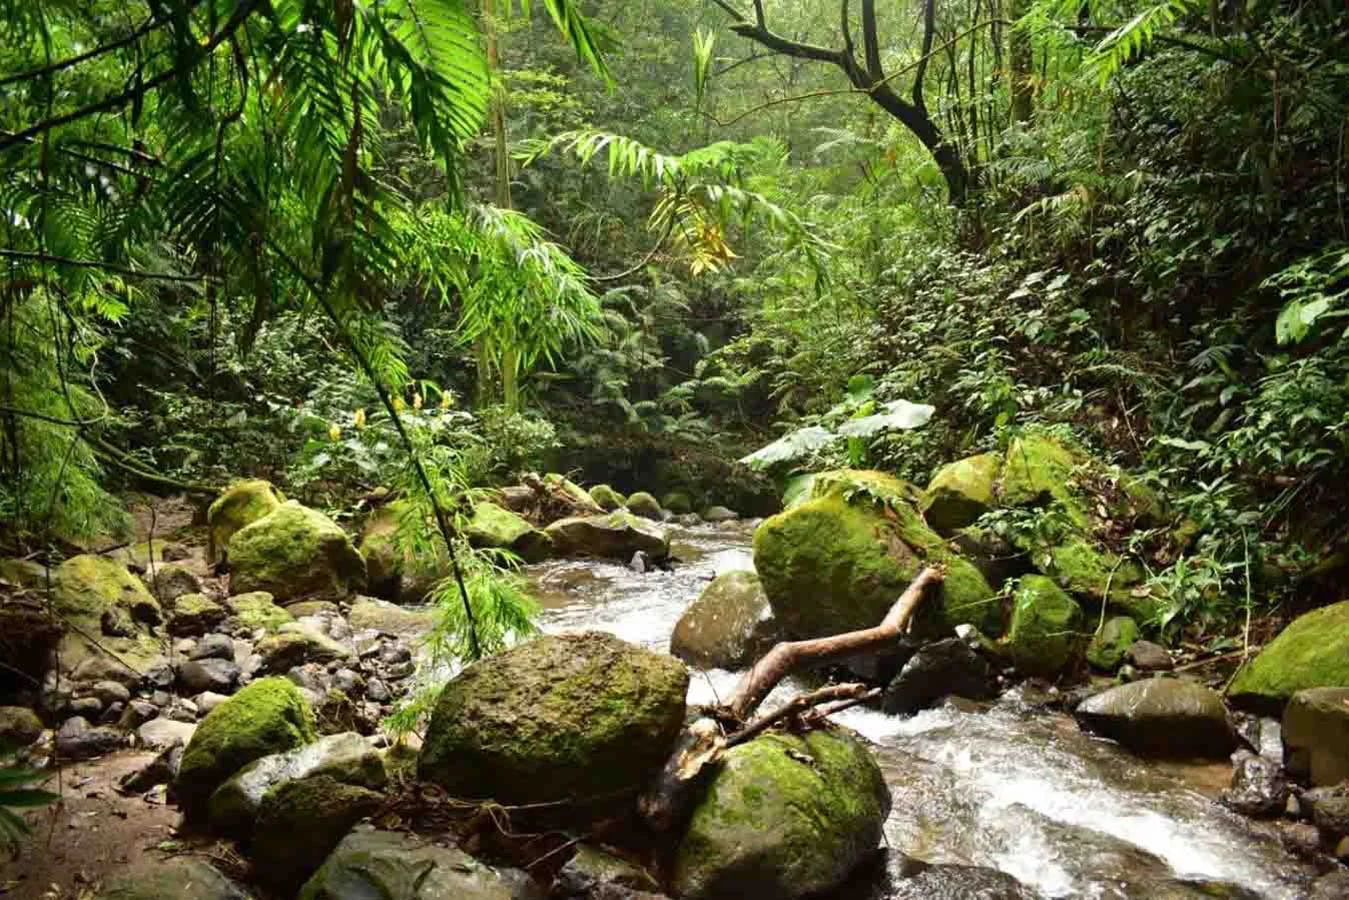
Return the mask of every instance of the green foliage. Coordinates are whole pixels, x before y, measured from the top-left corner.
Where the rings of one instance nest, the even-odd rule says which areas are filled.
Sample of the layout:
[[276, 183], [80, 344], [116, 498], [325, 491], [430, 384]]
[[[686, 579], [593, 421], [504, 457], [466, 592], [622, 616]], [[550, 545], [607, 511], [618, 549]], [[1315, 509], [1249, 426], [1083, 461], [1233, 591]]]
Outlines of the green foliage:
[[17, 766], [0, 766], [0, 847], [17, 853], [21, 841], [31, 834], [31, 830], [19, 811], [47, 806], [59, 799], [59, 795], [31, 786], [51, 779], [51, 774], [33, 771]]

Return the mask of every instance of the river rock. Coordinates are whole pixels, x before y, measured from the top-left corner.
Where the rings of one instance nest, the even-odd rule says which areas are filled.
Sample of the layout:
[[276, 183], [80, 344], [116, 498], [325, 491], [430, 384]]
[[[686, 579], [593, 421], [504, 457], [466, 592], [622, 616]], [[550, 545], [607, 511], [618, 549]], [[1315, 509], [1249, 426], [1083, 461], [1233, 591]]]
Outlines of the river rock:
[[190, 660], [198, 661], [212, 659], [234, 662], [236, 658], [236, 649], [234, 641], [226, 635], [214, 633], [203, 636], [193, 648], [189, 656]]
[[887, 714], [910, 715], [934, 705], [944, 697], [953, 695], [970, 699], [991, 699], [997, 695], [997, 681], [995, 672], [985, 659], [960, 638], [949, 638], [922, 647], [908, 660], [887, 687], [883, 695], [882, 708]]
[[178, 668], [178, 683], [185, 694], [196, 694], [208, 691], [231, 695], [238, 684], [240, 676], [240, 667], [230, 660], [210, 658], [198, 660], [189, 660]]
[[182, 742], [178, 742], [161, 750], [148, 762], [140, 768], [125, 774], [118, 782], [118, 791], [125, 794], [141, 794], [159, 785], [171, 783], [177, 776], [181, 763], [184, 746]]
[[676, 895], [691, 900], [738, 897], [796, 898], [828, 891], [839, 886], [858, 865], [876, 854], [891, 803], [890, 792], [874, 759], [860, 740], [840, 731], [813, 731], [803, 736], [770, 733], [730, 749], [696, 805], [676, 855], [673, 880]]
[[360, 597], [352, 607], [349, 616], [349, 622], [352, 628], [358, 631], [373, 630], [382, 634], [399, 637], [420, 637], [434, 628], [435, 618], [433, 613], [406, 609], [385, 601], [372, 598]]
[[697, 668], [739, 669], [753, 663], [773, 646], [780, 636], [772, 610], [757, 574], [749, 571], [731, 571], [718, 576], [680, 617], [671, 638], [670, 653]]
[[1109, 618], [1094, 635], [1086, 651], [1086, 658], [1091, 665], [1103, 671], [1114, 672], [1124, 661], [1126, 652], [1138, 639], [1139, 629], [1134, 619], [1123, 616]]
[[1079, 605], [1050, 578], [1040, 575], [1028, 575], [1021, 578], [1013, 596], [1013, 608], [1010, 628], [1002, 643], [1002, 648], [1017, 670], [1025, 674], [1049, 677], [1062, 672], [1076, 661], [1084, 640], [1085, 617]]
[[1306, 900], [1349, 900], [1349, 869], [1341, 868], [1317, 878], [1314, 882]]
[[226, 624], [236, 629], [230, 633], [240, 633], [251, 634], [258, 631], [273, 632], [281, 627], [294, 621], [293, 616], [275, 602], [273, 595], [265, 591], [254, 591], [229, 597], [224, 601], [231, 614]]
[[552, 894], [558, 900], [597, 900], [611, 897], [615, 900], [629, 900], [635, 891], [653, 894], [660, 891], [660, 885], [653, 876], [639, 865], [612, 855], [592, 845], [582, 843], [575, 854], [562, 868], [555, 877]]
[[659, 502], [655, 496], [645, 491], [638, 491], [628, 496], [625, 505], [628, 511], [640, 517], [657, 521], [662, 520], [662, 509]]
[[376, 597], [407, 604], [419, 603], [438, 581], [450, 575], [451, 571], [448, 555], [437, 541], [435, 553], [419, 555], [399, 551], [395, 538], [401, 521], [414, 508], [409, 500], [397, 500], [378, 509], [368, 518], [361, 535], [359, 551], [366, 562], [368, 590]]
[[42, 721], [34, 711], [25, 707], [15, 706], [0, 706], [0, 756], [10, 750], [28, 746], [40, 737], [44, 729]]
[[1332, 687], [1349, 688], [1349, 600], [1312, 611], [1294, 620], [1267, 646], [1238, 672], [1228, 691], [1232, 703], [1275, 712], [1298, 691], [1311, 688]]
[[589, 494], [594, 503], [607, 512], [615, 511], [623, 507], [626, 501], [625, 497], [607, 484], [601, 484], [593, 487], [589, 490]]
[[684, 665], [670, 657], [646, 651], [607, 634], [591, 633], [541, 637], [469, 666], [445, 686], [434, 710], [418, 765], [419, 778], [440, 784], [457, 797], [488, 798], [511, 804], [606, 797], [643, 788], [664, 763], [682, 725], [689, 674]]
[[647, 553], [650, 558], [657, 560], [665, 559], [669, 554], [669, 537], [664, 529], [625, 510], [599, 516], [570, 517], [553, 523], [544, 530], [552, 541], [555, 552], [563, 556], [592, 556], [626, 560], [639, 550]]
[[480, 502], [473, 507], [473, 514], [465, 529], [469, 541], [474, 547], [510, 550], [528, 563], [548, 558], [552, 549], [552, 539], [520, 516], [495, 504], [488, 502]]
[[209, 800], [209, 819], [212, 829], [218, 833], [241, 839], [249, 838], [265, 794], [281, 784], [319, 775], [326, 775], [341, 783], [373, 789], [382, 789], [387, 781], [387, 774], [380, 753], [359, 734], [349, 732], [322, 737], [313, 743], [282, 753], [262, 757], [249, 764], [229, 778], [214, 791]]
[[1272, 817], [1282, 814], [1286, 807], [1289, 795], [1288, 785], [1281, 768], [1276, 764], [1260, 756], [1244, 751], [1239, 751], [1234, 758], [1234, 769], [1231, 784], [1220, 796], [1221, 802], [1238, 813], [1254, 817]]
[[167, 628], [170, 634], [176, 637], [193, 637], [203, 635], [217, 627], [228, 618], [230, 611], [223, 605], [201, 593], [185, 593], [175, 598], [169, 605], [169, 618]]
[[376, 812], [384, 802], [384, 795], [363, 787], [343, 783], [328, 775], [316, 775], [308, 778], [282, 783], [261, 797], [252, 844], [253, 869], [261, 881], [281, 891], [293, 892], [312, 875], [355, 824]]
[[94, 683], [88, 690], [89, 694], [100, 700], [106, 707], [116, 703], [125, 703], [131, 699], [130, 691], [125, 685], [115, 680], [108, 679]]
[[325, 515], [290, 500], [272, 512], [242, 528], [231, 537], [229, 547], [232, 593], [266, 591], [279, 603], [310, 596], [344, 596], [363, 587], [366, 579], [366, 563], [343, 530]]
[[178, 721], [166, 715], [162, 715], [142, 723], [137, 729], [136, 735], [141, 746], [153, 750], [162, 750], [177, 745], [186, 745], [193, 737], [197, 728], [194, 723]]
[[1237, 744], [1220, 695], [1205, 686], [1186, 680], [1158, 677], [1116, 687], [1084, 700], [1074, 712], [1078, 722], [1086, 729], [1117, 741], [1128, 749], [1148, 756], [1226, 758]]
[[997, 454], [982, 454], [953, 462], [939, 469], [924, 492], [919, 505], [929, 525], [939, 533], [948, 535], [974, 522], [994, 506], [994, 491], [1002, 466], [1002, 457]]
[[55, 569], [54, 607], [58, 617], [74, 627], [61, 642], [62, 665], [75, 666], [85, 660], [103, 653], [83, 635], [91, 635], [105, 648], [125, 660], [134, 668], [145, 669], [159, 653], [159, 642], [153, 630], [162, 620], [162, 611], [158, 602], [141, 581], [119, 561], [95, 555], [80, 555], [67, 560]]
[[456, 849], [437, 847], [413, 835], [388, 832], [358, 830], [345, 837], [300, 892], [298, 900], [500, 900], [544, 900], [544, 893], [525, 872], [513, 869], [493, 869]]
[[966, 621], [993, 635], [1001, 632], [1001, 610], [989, 585], [970, 563], [949, 550], [944, 541], [925, 524], [911, 501], [916, 489], [902, 481], [875, 471], [840, 470], [815, 476], [812, 498], [763, 522], [754, 534], [754, 562], [773, 610], [787, 634], [799, 638], [814, 638], [876, 626], [922, 568], [931, 563], [946, 564], [948, 572], [939, 595], [924, 605], [914, 626], [919, 632], [946, 633]]
[[347, 659], [353, 656], [353, 650], [331, 639], [317, 630], [298, 623], [284, 625], [276, 632], [263, 638], [255, 647], [255, 652], [259, 659], [257, 671], [266, 674], [280, 674], [307, 663], [324, 663]]
[[1282, 723], [1282, 737], [1288, 753], [1288, 767], [1294, 774], [1309, 778], [1314, 785], [1332, 785], [1349, 778], [1349, 688], [1326, 687], [1301, 690], [1296, 693], [1286, 707]]
[[285, 678], [265, 678], [248, 685], [228, 701], [217, 707], [201, 722], [188, 745], [176, 785], [177, 798], [184, 812], [190, 819], [204, 814], [210, 796], [220, 784], [246, 765], [261, 757], [286, 751], [313, 742], [316, 736], [312, 715], [298, 688]]
[[1168, 651], [1159, 645], [1145, 640], [1139, 640], [1132, 643], [1126, 651], [1125, 656], [1128, 662], [1138, 670], [1144, 672], [1168, 671], [1174, 667], [1174, 663]]
[[72, 716], [63, 723], [56, 733], [56, 745], [59, 756], [67, 760], [83, 760], [107, 754], [123, 748], [126, 744], [126, 736], [117, 728], [106, 726], [93, 726], [82, 716]]
[[181, 563], [167, 562], [156, 566], [151, 570], [142, 575], [142, 580], [162, 605], [167, 606], [176, 598], [185, 594], [200, 592], [202, 588], [200, 579], [191, 569]]
[[251, 895], [231, 881], [202, 859], [184, 855], [162, 859], [157, 856], [147, 856], [128, 873], [116, 877], [98, 892], [96, 900], [187, 900], [251, 900]]
[[659, 504], [662, 509], [676, 517], [693, 513], [694, 504], [688, 494], [682, 491], [672, 491], [665, 494], [661, 499]]
[[270, 514], [282, 505], [282, 496], [269, 482], [261, 480], [250, 480], [235, 483], [213, 502], [207, 513], [208, 533], [207, 559], [214, 564], [225, 559], [232, 536], [248, 525]]
[[701, 514], [701, 519], [706, 522], [713, 523], [718, 523], [738, 520], [740, 517], [738, 513], [724, 506], [713, 505], [705, 509]]
[[992, 868], [952, 864], [927, 866], [919, 864], [911, 875], [893, 879], [884, 895], [885, 900], [1042, 900], [1042, 895], [1032, 889], [1021, 884], [1015, 877]]

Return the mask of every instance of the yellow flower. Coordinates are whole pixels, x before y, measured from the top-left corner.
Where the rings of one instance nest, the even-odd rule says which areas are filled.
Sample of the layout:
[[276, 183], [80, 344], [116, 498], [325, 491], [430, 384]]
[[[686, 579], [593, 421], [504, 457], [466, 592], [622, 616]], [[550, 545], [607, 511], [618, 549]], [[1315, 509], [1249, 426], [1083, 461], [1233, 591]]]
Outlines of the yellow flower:
[[448, 410], [452, 405], [453, 400], [451, 392], [448, 389], [441, 392], [440, 407], [441, 410]]
[[400, 412], [405, 408], [405, 404], [401, 397], [393, 397], [393, 407], [396, 412]]
[[341, 429], [336, 423], [332, 423], [328, 431], [328, 435], [333, 442], [338, 442], [341, 438]]
[[423, 406], [423, 396], [418, 392], [414, 392], [413, 396], [412, 405], [415, 410], [421, 410]]
[[356, 411], [354, 418], [354, 426], [358, 431], [363, 430], [366, 424], [366, 411], [362, 408]]

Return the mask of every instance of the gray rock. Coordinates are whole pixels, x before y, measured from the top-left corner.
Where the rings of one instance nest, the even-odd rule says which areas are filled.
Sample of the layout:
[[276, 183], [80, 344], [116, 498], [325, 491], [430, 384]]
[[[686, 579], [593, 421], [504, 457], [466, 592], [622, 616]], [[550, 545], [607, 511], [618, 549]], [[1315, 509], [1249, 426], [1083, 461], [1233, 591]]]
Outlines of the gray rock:
[[1309, 778], [1314, 785], [1332, 785], [1349, 779], [1349, 688], [1327, 687], [1298, 691], [1289, 702], [1284, 712], [1282, 723], [1283, 740], [1289, 752], [1288, 767], [1295, 774]]
[[118, 782], [118, 790], [125, 794], [142, 794], [158, 785], [168, 785], [176, 778], [181, 763], [184, 747], [184, 743], [178, 742], [162, 750], [151, 760], [142, 767], [123, 776]]
[[144, 723], [158, 716], [159, 708], [152, 702], [142, 699], [133, 699], [126, 705], [119, 723], [121, 727], [130, 730], [134, 730]]
[[641, 550], [634, 552], [628, 563], [628, 568], [633, 571], [639, 574], [643, 574], [647, 572], [650, 565], [646, 552]]
[[98, 900], [198, 900], [252, 900], [251, 895], [232, 882], [199, 857], [179, 856], [163, 860], [156, 856], [147, 856], [130, 871], [108, 883], [98, 894]]
[[79, 682], [97, 682], [105, 680], [117, 681], [130, 689], [135, 689], [141, 682], [140, 674], [102, 655], [95, 655], [87, 658], [78, 664], [71, 675], [72, 680]]
[[381, 794], [359, 786], [344, 784], [327, 775], [317, 775], [304, 779], [283, 783], [265, 794], [256, 820], [251, 848], [255, 872], [260, 880], [288, 896], [319, 868], [327, 856], [360, 820], [377, 812], [384, 800]]
[[131, 698], [131, 694], [127, 687], [117, 681], [105, 680], [94, 684], [90, 690], [90, 694], [98, 698], [106, 707], [116, 703], [127, 703]]
[[664, 559], [669, 553], [669, 539], [665, 530], [652, 522], [627, 512], [620, 511], [601, 516], [574, 517], [560, 520], [549, 525], [545, 531], [553, 541], [555, 549], [560, 555], [605, 557], [626, 560], [639, 550], [645, 551], [652, 560]]
[[1274, 817], [1284, 812], [1289, 796], [1288, 785], [1280, 767], [1266, 758], [1240, 750], [1236, 755], [1231, 785], [1220, 797], [1223, 804], [1242, 814], [1254, 817]]
[[770, 649], [781, 635], [767, 597], [756, 573], [748, 571], [732, 571], [721, 574], [709, 584], [678, 620], [671, 638], [670, 653], [696, 667], [736, 669], [749, 665]]
[[102, 713], [104, 706], [103, 702], [96, 697], [90, 696], [74, 698], [67, 706], [66, 710], [70, 715], [95, 719]]
[[233, 693], [239, 682], [241, 669], [233, 662], [225, 659], [210, 658], [188, 661], [178, 668], [178, 683], [186, 693], [193, 694], [212, 692], [223, 694]]
[[1154, 643], [1143, 640], [1133, 642], [1125, 652], [1125, 657], [1138, 671], [1166, 671], [1172, 669], [1174, 664], [1168, 652], [1162, 647]]
[[334, 674], [332, 687], [337, 690], [350, 695], [358, 695], [364, 693], [366, 688], [366, 681], [360, 674], [349, 668], [341, 668]]
[[162, 716], [141, 724], [136, 733], [141, 744], [152, 750], [161, 750], [172, 746], [176, 743], [187, 744], [196, 730], [196, 724], [184, 723]]
[[201, 582], [197, 575], [185, 566], [175, 562], [165, 562], [157, 565], [142, 574], [142, 581], [161, 603], [168, 607], [175, 598], [185, 594], [199, 593], [202, 589]]
[[34, 711], [25, 707], [15, 706], [0, 706], [0, 755], [10, 749], [29, 746], [41, 736], [44, 724]]
[[224, 634], [212, 633], [204, 636], [197, 642], [196, 646], [188, 657], [192, 660], [219, 659], [229, 661], [236, 661], [236, 648], [234, 640]]
[[325, 663], [335, 659], [345, 659], [354, 655], [351, 649], [335, 641], [318, 631], [293, 623], [282, 626], [277, 632], [266, 637], [256, 645], [255, 649], [259, 660], [258, 671], [267, 674], [284, 673], [297, 666], [312, 662]]
[[192, 701], [195, 705], [199, 714], [203, 716], [208, 715], [211, 711], [222, 703], [230, 698], [224, 694], [207, 691], [199, 694], [192, 698]]
[[997, 695], [997, 678], [992, 666], [957, 636], [923, 646], [908, 661], [887, 687], [883, 696], [882, 708], [888, 714], [911, 715], [935, 704], [944, 697], [953, 695], [970, 699], [990, 699]]
[[1312, 810], [1313, 821], [1322, 832], [1331, 836], [1336, 840], [1349, 834], [1349, 796], [1336, 796], [1320, 800], [1315, 803]]
[[146, 682], [152, 687], [167, 690], [174, 686], [177, 675], [176, 671], [167, 658], [159, 657], [146, 672]]
[[717, 523], [718, 522], [733, 521], [740, 518], [738, 513], [723, 506], [716, 506], [714, 505], [704, 510], [701, 517], [704, 521]]
[[69, 760], [84, 760], [116, 751], [125, 746], [126, 740], [125, 735], [117, 729], [105, 726], [91, 726], [87, 720], [79, 716], [75, 716], [66, 720], [56, 734], [56, 745], [59, 756]]
[[367, 683], [366, 691], [366, 695], [369, 699], [378, 703], [388, 702], [392, 697], [388, 687], [381, 679], [374, 678]]
[[589, 844], [580, 844], [576, 853], [556, 875], [553, 886], [553, 896], [562, 900], [586, 900], [600, 895], [629, 897], [632, 891], [659, 892], [660, 886], [653, 876], [640, 866], [609, 854]]
[[1075, 715], [1080, 725], [1088, 730], [1113, 739], [1133, 751], [1150, 755], [1180, 757], [1227, 757], [1235, 747], [1236, 739], [1221, 698], [1216, 692], [1200, 684], [1175, 678], [1152, 678], [1114, 688], [1089, 698], [1076, 707]]
[[121, 717], [127, 704], [120, 702], [115, 702], [104, 709], [99, 719], [100, 724], [107, 725], [119, 725]]
[[544, 900], [544, 892], [522, 870], [494, 869], [458, 850], [433, 846], [412, 835], [373, 831], [355, 831], [342, 841], [300, 892], [298, 900], [454, 900]]

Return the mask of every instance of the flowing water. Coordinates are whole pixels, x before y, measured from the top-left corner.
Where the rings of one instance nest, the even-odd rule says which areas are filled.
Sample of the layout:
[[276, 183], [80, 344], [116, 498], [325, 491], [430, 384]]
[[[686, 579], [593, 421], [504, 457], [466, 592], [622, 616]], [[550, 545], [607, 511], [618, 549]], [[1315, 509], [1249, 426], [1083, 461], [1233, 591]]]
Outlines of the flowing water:
[[[858, 708], [836, 718], [873, 741], [895, 801], [885, 834], [892, 853], [890, 867], [839, 893], [839, 900], [911, 897], [1196, 898], [1212, 896], [1288, 900], [1304, 895], [1311, 870], [1282, 850], [1276, 838], [1211, 799], [1230, 773], [1228, 765], [1191, 766], [1139, 761], [1109, 743], [1085, 736], [1065, 717], [1036, 710], [1026, 693], [1011, 691], [990, 708], [973, 709], [953, 702], [906, 719]], [[675, 570], [640, 574], [614, 563], [566, 560], [531, 566], [529, 573], [545, 609], [543, 628], [549, 632], [599, 629], [664, 653], [677, 619], [713, 576], [737, 569], [752, 569], [751, 525], [740, 523], [672, 529]], [[694, 672], [689, 702], [708, 703], [729, 693], [738, 678], [734, 672]], [[906, 857], [936, 866], [916, 881], [906, 881], [899, 867]], [[765, 703], [767, 709], [791, 696], [796, 686], [785, 682]]]

